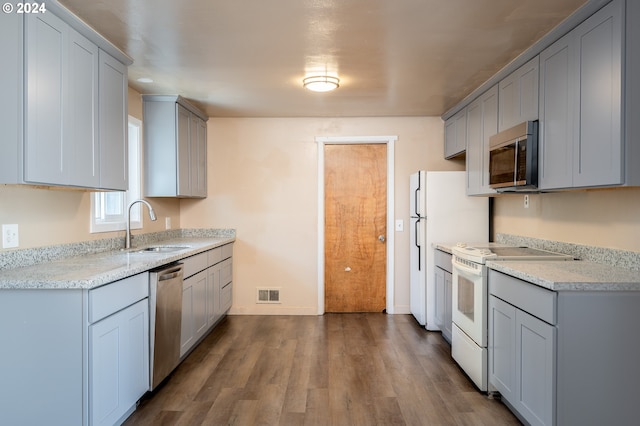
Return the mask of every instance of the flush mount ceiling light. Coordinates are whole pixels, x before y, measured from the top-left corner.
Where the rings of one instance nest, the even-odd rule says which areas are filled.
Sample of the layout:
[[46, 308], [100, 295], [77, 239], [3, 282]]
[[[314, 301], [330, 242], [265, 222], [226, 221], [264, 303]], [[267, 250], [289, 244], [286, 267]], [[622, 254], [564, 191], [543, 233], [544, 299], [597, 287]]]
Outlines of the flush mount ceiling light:
[[326, 92], [334, 90], [339, 87], [339, 78], [333, 76], [323, 75], [319, 75], [317, 76], [310, 76], [303, 79], [303, 87], [316, 92]]

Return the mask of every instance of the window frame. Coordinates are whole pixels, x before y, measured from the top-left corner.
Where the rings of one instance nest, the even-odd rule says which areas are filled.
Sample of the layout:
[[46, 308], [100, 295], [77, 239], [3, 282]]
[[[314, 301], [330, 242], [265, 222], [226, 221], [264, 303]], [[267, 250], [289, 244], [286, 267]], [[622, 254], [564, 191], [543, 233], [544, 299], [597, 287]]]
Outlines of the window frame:
[[[90, 233], [116, 232], [126, 230], [127, 208], [132, 201], [141, 198], [142, 155], [142, 121], [129, 115], [128, 120], [128, 191], [96, 192], [91, 193]], [[131, 207], [131, 229], [140, 229], [144, 226], [141, 212], [141, 207], [139, 203]], [[111, 209], [116, 210], [115, 214], [106, 213]], [[108, 199], [112, 198], [111, 204]], [[102, 211], [98, 214], [97, 209]], [[115, 203], [120, 205], [112, 205]]]

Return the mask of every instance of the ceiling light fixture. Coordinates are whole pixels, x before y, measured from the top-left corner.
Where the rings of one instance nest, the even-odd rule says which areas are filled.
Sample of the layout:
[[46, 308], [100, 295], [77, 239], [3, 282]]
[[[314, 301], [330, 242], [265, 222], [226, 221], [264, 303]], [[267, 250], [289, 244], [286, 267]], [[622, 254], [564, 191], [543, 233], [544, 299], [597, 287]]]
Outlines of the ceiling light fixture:
[[142, 77], [137, 79], [137, 81], [141, 83], [153, 83], [153, 79], [146, 77]]
[[310, 76], [303, 79], [303, 87], [316, 92], [326, 92], [334, 90], [339, 87], [339, 78], [331, 76], [325, 75], [319, 75], [317, 76]]

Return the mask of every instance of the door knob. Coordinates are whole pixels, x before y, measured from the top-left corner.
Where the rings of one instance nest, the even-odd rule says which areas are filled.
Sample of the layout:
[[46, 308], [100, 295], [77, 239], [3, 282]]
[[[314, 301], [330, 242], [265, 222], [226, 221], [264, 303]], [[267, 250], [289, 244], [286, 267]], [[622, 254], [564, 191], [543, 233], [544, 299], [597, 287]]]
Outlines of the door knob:
[[384, 235], [379, 235], [378, 240], [383, 243], [387, 240], [386, 239]]

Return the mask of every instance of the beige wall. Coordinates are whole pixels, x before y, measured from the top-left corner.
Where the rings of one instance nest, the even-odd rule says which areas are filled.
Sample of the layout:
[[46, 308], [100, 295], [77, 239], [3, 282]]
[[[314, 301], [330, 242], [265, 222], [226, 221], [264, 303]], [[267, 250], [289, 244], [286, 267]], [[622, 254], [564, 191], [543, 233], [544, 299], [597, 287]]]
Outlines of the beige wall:
[[[208, 174], [209, 196], [203, 200], [149, 199], [160, 218], [157, 222], [145, 221], [144, 233], [164, 230], [164, 217], [171, 217], [173, 227], [212, 227], [237, 229], [234, 269], [234, 313], [315, 313], [317, 308], [317, 157], [316, 136], [398, 135], [395, 150], [395, 219], [404, 219], [405, 231], [395, 233], [395, 299], [397, 312], [408, 309], [408, 175], [418, 169], [437, 170], [463, 170], [463, 161], [443, 161], [443, 122], [437, 117], [417, 118], [333, 118], [257, 119], [211, 118], [208, 123]], [[523, 209], [523, 195], [508, 195], [495, 198], [494, 231], [574, 243], [640, 251], [640, 188], [582, 191], [531, 195], [530, 209]], [[0, 185], [0, 223], [17, 223], [20, 228], [20, 249], [118, 236], [124, 236], [124, 232], [89, 234], [90, 192], [58, 190], [12, 185]], [[282, 305], [255, 305], [255, 287], [282, 287]], [[139, 93], [129, 89], [129, 114], [142, 120], [142, 105]]]
[[[181, 218], [183, 225], [191, 227], [225, 227], [237, 229], [237, 239], [234, 249], [234, 313], [313, 314], [317, 313], [317, 153], [316, 136], [353, 136], [398, 135], [395, 147], [395, 218], [408, 223], [408, 180], [411, 173], [419, 169], [440, 170], [462, 170], [463, 163], [443, 160], [443, 123], [440, 118], [307, 118], [259, 119], [211, 118], [208, 123], [208, 198], [204, 200], [181, 200]], [[395, 300], [397, 309], [407, 311], [409, 302], [408, 271], [409, 235], [405, 225], [405, 232], [395, 232]], [[255, 303], [256, 287], [281, 287], [282, 305], [259, 305]]]
[[[90, 192], [75, 190], [47, 189], [21, 185], [0, 185], [0, 224], [19, 224], [19, 233], [20, 249], [114, 237], [124, 236], [124, 232], [99, 233], [95, 234], [89, 233], [90, 215]], [[172, 218], [172, 227], [180, 227], [179, 204], [178, 200], [149, 199], [158, 215], [158, 221], [144, 220], [144, 230], [133, 231], [134, 233], [164, 231], [164, 218], [168, 216]], [[129, 114], [142, 120], [142, 105], [139, 93], [129, 88]]]
[[520, 235], [565, 242], [635, 251], [640, 251], [640, 188], [624, 188], [539, 194], [530, 196], [530, 208], [524, 209], [523, 195], [506, 195], [495, 199], [494, 220], [494, 232]]

